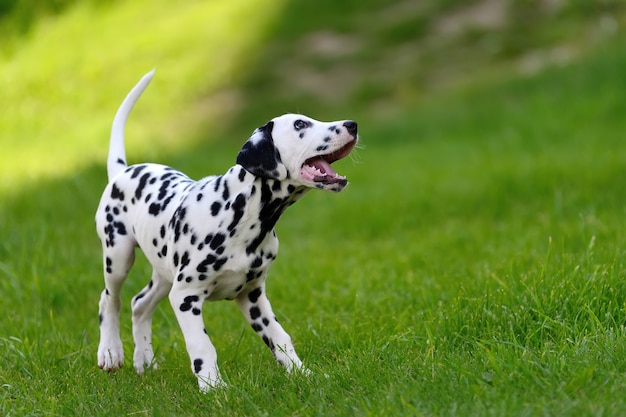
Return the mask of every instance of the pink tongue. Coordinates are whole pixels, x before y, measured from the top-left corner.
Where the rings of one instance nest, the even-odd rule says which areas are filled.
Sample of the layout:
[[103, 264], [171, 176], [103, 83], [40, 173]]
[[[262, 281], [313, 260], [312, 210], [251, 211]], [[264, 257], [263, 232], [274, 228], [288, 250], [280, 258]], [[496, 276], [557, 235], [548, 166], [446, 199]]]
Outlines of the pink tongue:
[[323, 173], [327, 174], [325, 175], [335, 176], [336, 172], [334, 171], [329, 163], [320, 157], [321, 158], [316, 158], [309, 161], [308, 160], [308, 165], [309, 165], [317, 169]]

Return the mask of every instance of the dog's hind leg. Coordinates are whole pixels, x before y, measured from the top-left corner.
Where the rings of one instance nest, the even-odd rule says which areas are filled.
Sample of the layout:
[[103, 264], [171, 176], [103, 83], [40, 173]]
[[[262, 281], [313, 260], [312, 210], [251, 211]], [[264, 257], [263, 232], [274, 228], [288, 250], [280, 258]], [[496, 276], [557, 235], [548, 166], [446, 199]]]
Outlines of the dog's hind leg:
[[105, 287], [101, 295], [99, 305], [100, 333], [100, 341], [98, 349], [98, 364], [100, 368], [107, 370], [114, 370], [123, 366], [124, 357], [123, 348], [120, 336], [120, 326], [121, 288], [134, 261], [134, 250], [135, 242], [131, 239], [119, 240], [114, 245], [107, 245], [103, 242], [104, 277]]
[[299, 370], [308, 373], [295, 351], [293, 344], [289, 335], [281, 326], [274, 315], [268, 298], [265, 293], [265, 285], [263, 281], [259, 286], [246, 293], [240, 294], [236, 300], [239, 308], [252, 327], [257, 333], [272, 352], [276, 360], [290, 372], [294, 370]]
[[143, 374], [145, 366], [156, 368], [152, 344], [152, 319], [154, 311], [159, 302], [168, 294], [172, 286], [170, 282], [155, 271], [153, 271], [152, 277], [148, 285], [139, 292], [132, 300], [132, 313], [133, 335], [135, 344], [134, 357], [134, 366], [138, 374]]

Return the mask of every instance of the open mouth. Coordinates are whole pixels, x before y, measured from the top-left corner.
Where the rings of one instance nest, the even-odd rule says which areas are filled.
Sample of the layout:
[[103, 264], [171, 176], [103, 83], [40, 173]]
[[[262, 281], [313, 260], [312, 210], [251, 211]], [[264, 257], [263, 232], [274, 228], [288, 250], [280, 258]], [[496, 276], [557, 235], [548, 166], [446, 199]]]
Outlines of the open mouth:
[[357, 140], [353, 140], [336, 151], [328, 154], [315, 156], [306, 160], [301, 168], [301, 177], [306, 180], [317, 183], [326, 184], [339, 184], [343, 186], [347, 185], [347, 179], [344, 177], [336, 173], [331, 166], [332, 163], [343, 158], [349, 154], [356, 144]]

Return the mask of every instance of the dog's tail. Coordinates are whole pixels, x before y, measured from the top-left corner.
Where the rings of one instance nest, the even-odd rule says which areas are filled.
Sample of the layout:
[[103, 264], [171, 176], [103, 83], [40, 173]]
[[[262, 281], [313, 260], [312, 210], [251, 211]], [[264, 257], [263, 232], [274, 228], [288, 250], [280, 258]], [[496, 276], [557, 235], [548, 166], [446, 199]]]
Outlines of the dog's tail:
[[128, 94], [118, 109], [113, 121], [110, 141], [109, 152], [107, 162], [107, 170], [109, 182], [123, 170], [127, 167], [125, 152], [124, 137], [124, 129], [129, 114], [137, 101], [150, 82], [154, 75], [154, 69], [142, 77], [142, 78], [133, 88]]

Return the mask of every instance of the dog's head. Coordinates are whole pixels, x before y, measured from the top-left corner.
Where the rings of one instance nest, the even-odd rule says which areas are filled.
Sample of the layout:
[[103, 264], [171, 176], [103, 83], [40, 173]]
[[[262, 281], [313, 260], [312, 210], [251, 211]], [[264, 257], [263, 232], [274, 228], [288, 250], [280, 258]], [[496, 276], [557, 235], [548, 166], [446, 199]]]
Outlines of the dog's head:
[[321, 122], [302, 115], [287, 114], [273, 119], [265, 125], [255, 130], [252, 136], [244, 145], [237, 157], [237, 163], [256, 176], [273, 179], [291, 181], [294, 185], [339, 192], [349, 183], [346, 178], [337, 174], [331, 166], [332, 163], [347, 156], [358, 142], [357, 123], [351, 120], [328, 122]]

